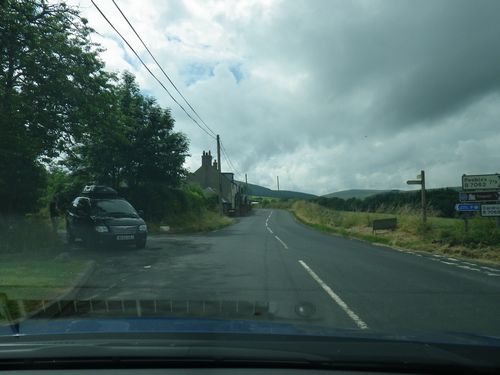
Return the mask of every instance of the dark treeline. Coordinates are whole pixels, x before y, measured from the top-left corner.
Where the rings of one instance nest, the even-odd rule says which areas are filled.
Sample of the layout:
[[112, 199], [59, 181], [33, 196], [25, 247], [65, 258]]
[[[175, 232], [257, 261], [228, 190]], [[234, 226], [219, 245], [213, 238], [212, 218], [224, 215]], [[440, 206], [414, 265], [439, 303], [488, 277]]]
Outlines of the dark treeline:
[[64, 4], [39, 0], [0, 0], [0, 213], [12, 216], [35, 212], [46, 205], [53, 195], [60, 195], [63, 207], [89, 182], [109, 185], [117, 189], [151, 218], [159, 218], [168, 210], [183, 210], [192, 205], [203, 205], [203, 195], [194, 188], [184, 186], [186, 171], [183, 166], [188, 150], [188, 139], [181, 133], [174, 131], [174, 121], [169, 110], [161, 108], [154, 99], [141, 93], [133, 75], [129, 73], [116, 74], [106, 71], [99, 55], [103, 48], [91, 41], [90, 36], [93, 31], [77, 9]]
[[[419, 210], [421, 207], [421, 195], [420, 191], [415, 191], [411, 192], [390, 192], [371, 196], [364, 199], [352, 198], [346, 200], [334, 197], [330, 198], [321, 197], [313, 200], [315, 202], [323, 206], [337, 210], [348, 211], [383, 212], [388, 212], [395, 213], [403, 209]], [[455, 217], [454, 205], [458, 202], [458, 192], [450, 188], [443, 189], [435, 189], [427, 191], [427, 206], [435, 212], [438, 216], [445, 217]]]

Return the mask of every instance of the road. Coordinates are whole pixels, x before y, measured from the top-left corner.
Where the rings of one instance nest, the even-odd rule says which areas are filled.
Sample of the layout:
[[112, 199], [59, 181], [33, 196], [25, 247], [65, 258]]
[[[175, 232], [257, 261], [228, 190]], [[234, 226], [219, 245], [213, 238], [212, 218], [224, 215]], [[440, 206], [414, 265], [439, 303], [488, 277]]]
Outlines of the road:
[[[123, 248], [100, 250], [90, 250], [77, 246], [71, 246], [71, 256], [94, 259], [96, 268], [77, 296], [79, 300], [107, 301], [149, 301], [151, 309], [176, 315], [190, 314], [221, 317], [261, 319], [329, 326], [345, 329], [358, 329], [382, 332], [465, 332], [500, 335], [500, 267], [493, 267], [451, 258], [401, 251], [317, 232], [299, 223], [287, 211], [262, 209], [254, 211], [249, 217], [238, 218], [235, 224], [214, 232], [192, 235], [150, 235], [146, 249]], [[140, 316], [142, 307], [132, 307]]]

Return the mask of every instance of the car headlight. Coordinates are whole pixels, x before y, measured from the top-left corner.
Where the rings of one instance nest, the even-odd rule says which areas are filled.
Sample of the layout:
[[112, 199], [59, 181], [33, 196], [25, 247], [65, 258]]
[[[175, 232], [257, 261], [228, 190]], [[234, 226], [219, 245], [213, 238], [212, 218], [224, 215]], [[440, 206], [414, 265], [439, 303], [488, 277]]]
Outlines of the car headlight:
[[138, 230], [142, 232], [148, 231], [147, 230], [147, 225], [143, 224], [145, 225], [139, 225]]
[[109, 231], [108, 227], [103, 225], [98, 225], [100, 226], [95, 226], [95, 231], [99, 233], [102, 233], [109, 232]]

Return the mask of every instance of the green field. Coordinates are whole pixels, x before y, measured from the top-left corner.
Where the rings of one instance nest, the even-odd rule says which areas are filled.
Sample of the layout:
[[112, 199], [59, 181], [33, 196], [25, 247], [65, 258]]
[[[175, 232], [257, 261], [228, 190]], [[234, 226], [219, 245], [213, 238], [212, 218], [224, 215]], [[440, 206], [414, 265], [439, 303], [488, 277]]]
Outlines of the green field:
[[[287, 207], [283, 203], [276, 208], [287, 208], [293, 213], [298, 220], [319, 230], [364, 240], [374, 243], [379, 243], [395, 247], [442, 254], [500, 264], [500, 230], [496, 228], [496, 220], [485, 218], [475, 218], [470, 220], [468, 233], [464, 233], [464, 225], [462, 220], [449, 218], [429, 217], [427, 225], [424, 229], [420, 215], [409, 213], [394, 214], [338, 211], [326, 208], [314, 203], [302, 201], [289, 203]], [[398, 228], [393, 231], [380, 231], [375, 234], [372, 233], [372, 224], [374, 219], [397, 217]]]

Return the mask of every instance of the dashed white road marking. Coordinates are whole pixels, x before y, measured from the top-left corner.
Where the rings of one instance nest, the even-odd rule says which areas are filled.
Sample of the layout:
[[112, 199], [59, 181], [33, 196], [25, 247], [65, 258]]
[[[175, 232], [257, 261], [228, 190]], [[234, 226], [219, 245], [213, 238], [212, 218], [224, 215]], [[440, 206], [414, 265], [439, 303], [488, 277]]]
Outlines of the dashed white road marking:
[[[266, 229], [270, 232], [268, 233], [274, 234], [274, 233], [270, 227], [269, 228], [268, 222], [273, 212], [272, 210], [271, 212], [267, 218], [266, 221], [265, 226], [266, 224]], [[285, 249], [288, 249], [288, 247], [285, 242], [281, 240], [278, 236], [274, 235], [274, 236], [282, 245]]]
[[274, 237], [282, 244], [285, 249], [288, 249], [288, 247], [285, 242], [282, 241], [279, 237], [275, 235]]
[[273, 213], [273, 212], [272, 210], [267, 218], [265, 223], [266, 227], [268, 226], [268, 222], [270, 218]]
[[480, 266], [481, 268], [489, 271], [500, 272], [500, 270], [499, 269], [495, 269], [490, 267], [484, 266]]
[[299, 262], [305, 269], [309, 274], [322, 288], [337, 304], [354, 322], [360, 329], [368, 329], [368, 325], [343, 301], [327, 284], [323, 282], [319, 276], [303, 261], [299, 259]]
[[462, 265], [463, 264], [471, 266], [476, 266], [476, 264], [471, 263], [464, 261], [462, 261]]
[[409, 251], [395, 249], [401, 252], [424, 258], [433, 261], [463, 269], [471, 271], [479, 272], [485, 275], [489, 276], [500, 277], [500, 269], [490, 267], [472, 263], [467, 261], [455, 258], [437, 254], [431, 254], [424, 256], [424, 255]]
[[481, 271], [479, 268], [475, 268], [468, 266], [464, 265], [460, 265], [458, 264], [455, 266], [463, 269], [471, 270], [476, 271], [482, 272]]
[[441, 263], [449, 265], [458, 265], [456, 263], [444, 261], [440, 261]]
[[[432, 256], [434, 257], [430, 257], [426, 259], [428, 259], [444, 264], [471, 271], [479, 272], [488, 276], [500, 277], [500, 270], [485, 266], [482, 266], [468, 262], [459, 260], [454, 258], [449, 258], [433, 255]], [[447, 260], [452, 260], [452, 262], [446, 261]]]

